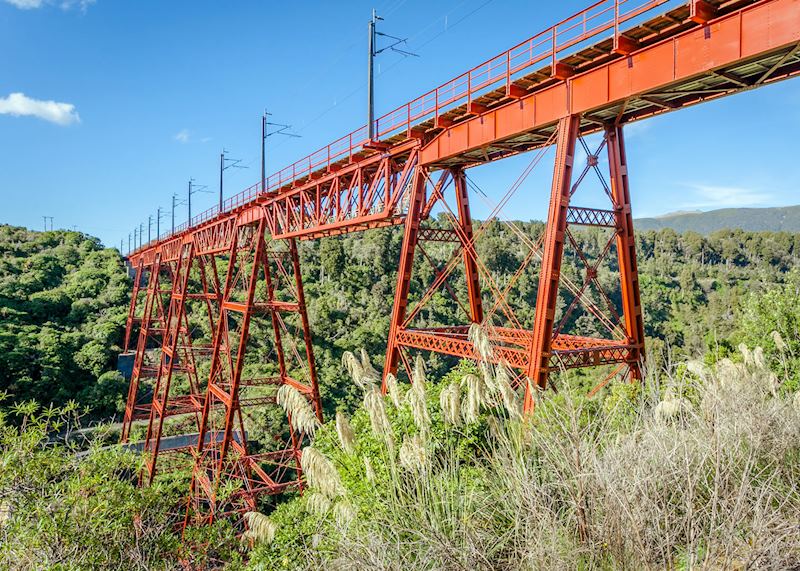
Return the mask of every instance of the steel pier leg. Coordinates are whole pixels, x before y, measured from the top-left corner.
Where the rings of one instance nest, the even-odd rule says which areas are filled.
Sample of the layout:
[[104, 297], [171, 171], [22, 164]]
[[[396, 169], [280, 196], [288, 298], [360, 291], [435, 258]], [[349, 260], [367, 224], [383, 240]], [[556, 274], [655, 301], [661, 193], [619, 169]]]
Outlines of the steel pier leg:
[[641, 367], [644, 356], [644, 329], [638, 277], [638, 272], [629, 186], [629, 181], [625, 149], [622, 126], [610, 126], [606, 130], [612, 197], [614, 201], [617, 214], [617, 250], [621, 283], [622, 305], [628, 342], [635, 348], [630, 351], [628, 364], [631, 372], [632, 380], [639, 380], [643, 377]]
[[465, 274], [470, 310], [470, 318], [473, 323], [481, 323], [483, 319], [483, 311], [476, 259], [477, 255], [474, 244], [472, 222], [465, 173], [460, 169], [453, 169], [452, 174], [454, 180], [459, 222], [463, 247], [463, 259], [465, 267]]
[[394, 302], [391, 317], [388, 342], [383, 374], [382, 392], [386, 393], [386, 375], [391, 374], [396, 374], [400, 355], [397, 337], [404, 321], [408, 304], [408, 296], [416, 247], [418, 242], [421, 219], [421, 214], [425, 198], [425, 177], [422, 169], [418, 167], [415, 176], [411, 197], [404, 227], [404, 235], [401, 251]]
[[[558, 137], [547, 225], [545, 229], [544, 248], [537, 297], [533, 337], [526, 375], [537, 388], [544, 389], [547, 384], [551, 354], [554, 319], [557, 300], [567, 221], [567, 211], [569, 206], [572, 174], [577, 136], [580, 119], [579, 115], [571, 115], [560, 119], [558, 126]], [[532, 412], [534, 404], [533, 388], [528, 384], [526, 390], [524, 407], [526, 412]]]

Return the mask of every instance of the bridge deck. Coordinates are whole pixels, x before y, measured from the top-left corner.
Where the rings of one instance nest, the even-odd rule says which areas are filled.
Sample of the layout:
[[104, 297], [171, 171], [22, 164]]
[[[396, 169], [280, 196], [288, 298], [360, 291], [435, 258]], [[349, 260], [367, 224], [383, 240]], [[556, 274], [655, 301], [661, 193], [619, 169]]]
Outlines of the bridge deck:
[[[570, 113], [582, 113], [581, 131], [584, 135], [600, 129], [607, 122], [628, 122], [749, 89], [794, 75], [800, 71], [800, 6], [791, 0], [709, 0], [705, 2], [714, 12], [709, 24], [700, 24], [690, 2], [646, 19], [654, 10], [672, 3], [665, 0], [620, 0], [618, 16], [608, 15], [610, 0], [604, 0], [377, 120], [380, 144], [370, 144], [358, 130], [269, 177], [263, 193], [260, 182], [226, 201], [222, 213], [213, 207], [177, 229], [176, 234], [142, 246], [128, 258], [151, 257], [153, 249], [212, 226], [255, 205], [285, 204], [287, 210], [301, 210], [307, 192], [349, 168], [361, 168], [386, 155], [401, 163], [419, 148], [419, 164], [436, 167], [478, 165], [548, 144], [558, 118]], [[402, 223], [404, 216], [384, 211], [370, 216], [343, 216], [335, 227], [304, 228], [291, 234], [301, 238], [361, 230], [377, 226]]]

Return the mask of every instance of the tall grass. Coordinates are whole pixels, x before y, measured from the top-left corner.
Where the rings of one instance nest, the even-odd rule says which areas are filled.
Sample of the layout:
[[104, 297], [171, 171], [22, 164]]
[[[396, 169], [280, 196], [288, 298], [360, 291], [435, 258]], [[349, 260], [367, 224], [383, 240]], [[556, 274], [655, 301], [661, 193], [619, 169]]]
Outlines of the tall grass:
[[[713, 368], [680, 365], [672, 375], [650, 375], [640, 388], [621, 386], [618, 393], [632, 397], [606, 399], [604, 405], [571, 391], [567, 382], [559, 393], [542, 394], [534, 418], [515, 421], [513, 390], [492, 404], [480, 403], [481, 415], [466, 414], [462, 426], [453, 422], [454, 391], [461, 389], [464, 403], [474, 402], [474, 377], [445, 387], [422, 404], [430, 408], [432, 427], [421, 430], [413, 421], [420, 413], [407, 403], [399, 410], [390, 409], [395, 432], [401, 424], [407, 433], [395, 435], [403, 444], [397, 452], [384, 444], [382, 452], [359, 445], [352, 463], [333, 458], [342, 473], [353, 518], [332, 518], [317, 531], [315, 546], [301, 558], [309, 568], [340, 569], [713, 569], [792, 569], [800, 565], [800, 412], [793, 405], [794, 395], [778, 392], [775, 378], [753, 352], [745, 365], [724, 361]], [[465, 456], [463, 447], [452, 445], [478, 425], [484, 428], [478, 443]], [[363, 486], [351, 467], [366, 464], [372, 484]], [[501, 387], [508, 380], [496, 372], [492, 382]], [[385, 442], [386, 425], [381, 425], [377, 441]]]

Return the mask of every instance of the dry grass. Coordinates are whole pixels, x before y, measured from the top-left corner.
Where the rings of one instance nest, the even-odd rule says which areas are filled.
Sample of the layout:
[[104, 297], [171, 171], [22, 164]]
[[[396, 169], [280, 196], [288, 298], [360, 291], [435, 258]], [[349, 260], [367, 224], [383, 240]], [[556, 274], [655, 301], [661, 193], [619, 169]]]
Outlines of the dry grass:
[[[368, 500], [352, 498], [355, 518], [345, 526], [336, 524], [327, 551], [314, 557], [326, 569], [602, 569], [793, 569], [800, 565], [800, 412], [793, 407], [794, 395], [780, 396], [757, 351], [749, 352], [746, 366], [725, 362], [713, 369], [694, 365], [681, 377], [649, 378], [633, 402], [599, 411], [596, 403], [570, 392], [566, 382], [558, 395], [544, 394], [534, 419], [525, 423], [507, 420], [506, 410], [494, 406], [485, 451], [466, 462], [445, 448], [432, 455], [427, 435], [406, 436], [399, 451], [400, 470], [389, 470], [389, 478]], [[467, 417], [474, 416], [481, 400], [477, 377], [465, 379], [464, 386], [450, 385], [441, 403], [449, 412], [454, 405], [453, 387], [468, 391], [463, 400]], [[502, 396], [503, 379], [492, 379]]]
[[312, 437], [320, 424], [313, 409], [309, 400], [305, 397], [291, 385], [283, 384], [277, 392], [277, 403], [283, 408], [290, 419], [292, 424], [295, 429]]
[[339, 410], [336, 414], [336, 418], [335, 423], [338, 437], [343, 450], [348, 454], [353, 454], [355, 450], [356, 439], [355, 434], [346, 415]]
[[332, 500], [344, 494], [345, 491], [339, 475], [331, 461], [314, 448], [310, 446], [303, 448], [301, 459], [301, 463], [308, 485], [318, 491], [326, 497]]

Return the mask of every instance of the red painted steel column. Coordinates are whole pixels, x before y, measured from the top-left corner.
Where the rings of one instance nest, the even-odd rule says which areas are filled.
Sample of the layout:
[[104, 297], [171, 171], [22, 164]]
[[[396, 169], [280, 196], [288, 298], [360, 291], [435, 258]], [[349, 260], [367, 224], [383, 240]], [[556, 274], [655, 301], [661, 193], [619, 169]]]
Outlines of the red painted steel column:
[[[202, 489], [211, 505], [210, 510], [209, 523], [214, 519], [214, 505], [213, 489], [205, 490], [204, 482], [210, 480], [204, 460], [205, 452], [205, 442], [209, 427], [209, 419], [214, 403], [215, 396], [211, 389], [216, 377], [223, 366], [222, 346], [229, 347], [226, 310], [224, 304], [234, 289], [236, 261], [237, 257], [240, 227], [236, 224], [233, 229], [233, 235], [228, 253], [228, 263], [224, 285], [219, 302], [219, 310], [217, 322], [212, 342], [212, 356], [210, 366], [209, 377], [201, 417], [190, 489], [183, 529], [189, 526], [193, 510], [200, 504], [199, 489]], [[213, 448], [216, 444], [212, 439], [208, 445]], [[254, 260], [254, 267], [258, 266], [258, 260]], [[225, 403], [227, 407], [231, 403]]]
[[622, 126], [610, 126], [606, 130], [612, 197], [615, 203], [617, 224], [617, 251], [621, 283], [622, 305], [628, 342], [634, 347], [629, 354], [629, 364], [633, 379], [639, 380], [642, 376], [641, 367], [644, 357], [644, 329], [638, 277], [638, 272], [627, 163]]
[[316, 414], [319, 421], [323, 423], [322, 406], [318, 383], [311, 333], [306, 307], [304, 291], [298, 250], [295, 239], [288, 239], [297, 293], [298, 310], [300, 314], [307, 360], [312, 391], [312, 399]]
[[[222, 295], [215, 259], [213, 255], [197, 256], [199, 273], [205, 303], [209, 319], [210, 331], [215, 331], [215, 319], [219, 314]], [[212, 268], [210, 273], [208, 267]], [[211, 278], [209, 281], [209, 273]]]
[[481, 323], [483, 319], [483, 311], [476, 259], [477, 255], [473, 239], [473, 230], [465, 172], [461, 169], [452, 169], [452, 175], [454, 180], [458, 214], [458, 219], [461, 231], [460, 238], [464, 249], [463, 257], [470, 308], [470, 318], [473, 323]]
[[143, 257], [140, 257], [136, 268], [132, 294], [128, 316], [126, 322], [126, 328], [123, 348], [123, 352], [128, 352], [130, 349], [130, 343], [135, 315], [136, 308], [142, 275], [144, 271], [144, 266]]
[[[240, 241], [240, 232], [247, 231], [247, 224], [235, 227], [229, 255], [227, 272], [213, 344], [212, 358], [199, 433], [186, 516], [184, 522], [184, 531], [189, 524], [193, 509], [202, 501], [196, 496], [204, 495], [210, 505], [206, 523], [211, 523], [215, 517], [216, 503], [216, 494], [224, 469], [227, 454], [233, 440], [233, 428], [239, 408], [239, 389], [247, 342], [255, 292], [258, 280], [259, 267], [264, 267], [265, 273], [264, 236], [265, 222], [261, 218], [252, 238], [253, 242], [247, 246], [243, 246]], [[215, 400], [219, 400], [223, 406], [225, 414], [224, 420], [225, 424], [221, 441], [217, 442], [214, 434], [206, 446], [205, 439], [209, 429], [209, 420]], [[249, 261], [251, 267], [247, 273], [245, 298], [238, 309], [226, 309], [226, 303], [234, 302], [240, 270], [243, 276]], [[238, 333], [238, 343], [232, 343], [228, 315], [229, 310], [240, 312], [242, 321]], [[240, 250], [246, 247], [253, 251], [252, 259], [245, 259], [237, 272], [237, 258], [242, 257]], [[242, 431], [240, 449], [242, 456], [247, 454], [245, 435]], [[225, 378], [225, 367], [229, 367], [230, 379]], [[206, 456], [210, 457], [211, 465], [205, 463]], [[235, 357], [231, 351], [233, 347], [237, 348]], [[207, 445], [211, 450], [210, 454], [205, 451]]]
[[[295, 239], [288, 239], [289, 255], [291, 259], [296, 291], [297, 310], [300, 314], [310, 378], [313, 404], [317, 418], [322, 422], [322, 415], [316, 378], [316, 371], [313, 359], [313, 347], [311, 346], [310, 331], [306, 314], [298, 254]], [[265, 278], [269, 304], [271, 305], [270, 312], [275, 341], [275, 349], [277, 356], [281, 383], [288, 383], [289, 379], [283, 343], [283, 335], [281, 331], [281, 321], [279, 317], [280, 308], [272, 305], [276, 300], [274, 293], [275, 287], [269, 263], [269, 253], [265, 250], [263, 254]], [[291, 415], [287, 414], [290, 436], [298, 474], [300, 473], [300, 443], [292, 423]], [[281, 265], [279, 252], [276, 264]]]
[[140, 477], [140, 481], [147, 480], [147, 484], [152, 484], [156, 471], [164, 420], [168, 413], [170, 384], [178, 351], [178, 341], [181, 336], [181, 325], [188, 322], [185, 312], [185, 304], [193, 257], [193, 242], [183, 244], [181, 254], [177, 262], [162, 342], [161, 353], [158, 373], [151, 405], [147, 432], [143, 451], [152, 455], [146, 460], [145, 474]]
[[156, 253], [154, 261], [150, 269], [144, 309], [140, 325], [136, 351], [126, 404], [126, 409], [124, 415], [120, 441], [125, 444], [129, 439], [131, 426], [134, 418], [137, 395], [143, 368], [152, 319], [154, 304], [158, 312], [161, 303], [156, 303], [156, 297], [161, 295], [159, 281], [161, 269], [161, 253]]
[[[544, 249], [538, 289], [532, 344], [528, 362], [527, 377], [541, 390], [546, 387], [551, 353], [554, 319], [559, 287], [560, 272], [563, 254], [575, 150], [580, 120], [579, 115], [571, 115], [560, 119], [558, 126], [558, 137], [548, 217], [544, 239]], [[532, 411], [534, 406], [532, 387], [526, 385], [525, 406], [526, 413]]]
[[[272, 305], [275, 301], [275, 297], [274, 293], [275, 287], [271, 274], [271, 270], [269, 262], [269, 252], [265, 249], [262, 254], [262, 261], [260, 261], [264, 268], [264, 276], [267, 293], [267, 300], [270, 305], [269, 311], [275, 340], [275, 349], [277, 357], [281, 382], [285, 382], [288, 374], [287, 371], [285, 355], [283, 349], [282, 332], [281, 334], [280, 321], [278, 315], [279, 309]], [[280, 260], [275, 263], [280, 264]]]
[[388, 374], [396, 374], [400, 355], [397, 337], [404, 321], [408, 304], [408, 297], [416, 246], [418, 242], [422, 208], [425, 200], [425, 189], [426, 182], [424, 173], [421, 167], [417, 167], [407, 214], [404, 227], [404, 236], [401, 251], [394, 302], [391, 317], [389, 335], [383, 374], [382, 392], [386, 393], [386, 386], [385, 379]]
[[[219, 456], [217, 460], [217, 474], [215, 480], [215, 490], [225, 464], [227, 453], [233, 439], [233, 429], [236, 415], [239, 410], [239, 390], [249, 332], [250, 323], [253, 312], [254, 298], [258, 280], [259, 260], [263, 257], [265, 246], [264, 241], [265, 223], [263, 217], [258, 223], [255, 239], [255, 247], [252, 266], [248, 280], [241, 327], [232, 374], [230, 381], [229, 398], [229, 403], [226, 403], [225, 426]], [[244, 433], [242, 435], [242, 449], [246, 446]], [[264, 268], [265, 272], [269, 272], [269, 268]], [[229, 339], [227, 347], [231, 347]], [[220, 323], [225, 318], [221, 316]]]

